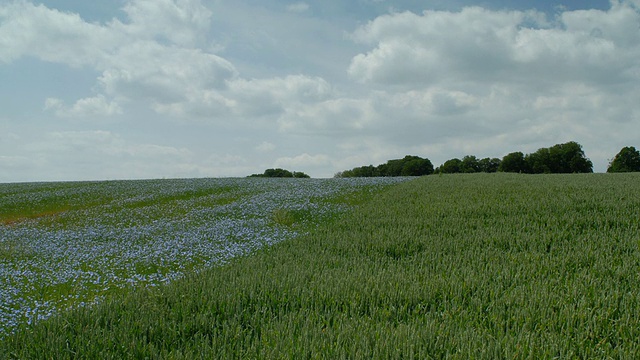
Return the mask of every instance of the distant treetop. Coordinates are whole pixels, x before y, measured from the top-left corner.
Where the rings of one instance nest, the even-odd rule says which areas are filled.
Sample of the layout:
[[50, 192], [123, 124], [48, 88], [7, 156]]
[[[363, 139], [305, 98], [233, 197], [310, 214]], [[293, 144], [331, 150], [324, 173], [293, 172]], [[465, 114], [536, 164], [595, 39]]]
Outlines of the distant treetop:
[[[367, 165], [336, 173], [333, 177], [376, 177], [399, 176], [420, 176], [435, 173], [445, 174], [454, 173], [475, 173], [512, 172], [533, 174], [544, 173], [593, 173], [593, 164], [585, 155], [581, 145], [573, 141], [546, 148], [540, 148], [536, 152], [526, 155], [521, 152], [513, 152], [508, 154], [501, 159], [488, 157], [480, 159], [472, 155], [466, 155], [462, 159], [456, 158], [450, 159], [434, 170], [432, 163], [429, 159], [408, 155], [401, 159], [390, 160], [377, 166]], [[622, 149], [610, 165], [608, 172], [635, 171], [640, 171], [640, 153], [633, 146]]]
[[471, 155], [465, 155], [462, 160], [456, 158], [448, 160], [435, 170], [436, 173], [476, 173], [481, 172], [490, 173], [497, 172], [501, 164], [501, 160], [497, 158], [487, 158], [479, 159], [475, 156]]
[[614, 158], [609, 165], [607, 172], [611, 173], [618, 172], [640, 172], [640, 151], [636, 150], [636, 148], [632, 146], [622, 148], [618, 154]]
[[429, 159], [408, 155], [401, 159], [388, 160], [385, 164], [381, 164], [375, 167], [372, 165], [358, 167], [335, 174], [335, 178], [358, 177], [384, 177], [407, 176], [419, 176], [432, 174], [434, 170], [431, 162]]
[[310, 176], [302, 172], [292, 172], [288, 170], [279, 168], [269, 169], [265, 170], [263, 174], [253, 174], [247, 177], [258, 177], [279, 178], [310, 178]]
[[586, 157], [581, 145], [576, 142], [572, 141], [562, 144], [557, 144], [548, 148], [540, 148], [536, 152], [525, 155], [520, 152], [510, 153], [504, 157], [500, 166], [500, 171], [507, 172], [515, 172], [535, 174], [548, 173], [593, 173], [593, 167], [592, 162]]

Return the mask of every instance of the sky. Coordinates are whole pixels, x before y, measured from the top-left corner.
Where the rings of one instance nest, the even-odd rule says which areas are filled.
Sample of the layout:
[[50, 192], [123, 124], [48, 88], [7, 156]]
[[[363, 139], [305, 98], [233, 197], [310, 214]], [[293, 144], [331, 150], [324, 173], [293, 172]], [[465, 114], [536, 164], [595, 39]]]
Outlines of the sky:
[[14, 182], [247, 176], [271, 168], [283, 168], [317, 177], [330, 177], [340, 171], [412, 155], [429, 158], [435, 166], [466, 155], [500, 158], [514, 151], [527, 153], [569, 141], [579, 142], [597, 172], [605, 172], [609, 162], [624, 146], [640, 146], [640, 0], [471, 1], [467, 0], [291, 0], [124, 0], [102, 1], [52, 0], [0, 0], [0, 182]]

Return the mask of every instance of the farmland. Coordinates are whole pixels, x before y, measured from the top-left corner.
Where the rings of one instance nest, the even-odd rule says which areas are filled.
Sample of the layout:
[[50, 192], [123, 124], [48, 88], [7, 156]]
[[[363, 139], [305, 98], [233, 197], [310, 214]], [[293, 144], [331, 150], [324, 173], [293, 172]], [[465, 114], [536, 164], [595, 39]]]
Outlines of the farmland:
[[343, 210], [345, 205], [331, 200], [354, 192], [371, 190], [376, 186], [399, 181], [392, 179], [349, 181], [322, 180], [286, 181], [273, 181], [262, 179], [189, 179], [177, 180], [122, 181], [73, 183], [11, 184], [0, 186], [0, 279], [0, 335], [20, 324], [46, 318], [58, 310], [91, 304], [106, 294], [141, 286], [155, 286], [180, 277], [186, 273], [225, 263], [229, 259], [290, 238], [298, 233], [307, 222], [316, 222]]
[[[135, 184], [139, 189], [104, 191], [104, 199], [64, 189], [17, 216], [5, 216], [3, 258], [29, 261], [46, 257], [59, 260], [61, 270], [69, 263], [92, 263], [81, 249], [65, 245], [78, 243], [72, 235], [98, 247], [107, 240], [124, 243], [117, 256], [106, 251], [91, 268], [79, 273], [91, 282], [93, 272], [105, 271], [114, 282], [97, 304], [78, 307], [30, 326], [22, 325], [0, 343], [0, 353], [19, 358], [312, 358], [640, 358], [640, 226], [640, 175], [632, 174], [526, 175], [497, 173], [486, 174], [427, 176], [385, 187], [350, 187], [335, 178], [342, 190], [320, 192], [322, 181], [309, 188], [323, 195], [296, 197], [290, 182], [268, 182], [281, 191], [264, 191], [265, 181], [255, 186], [221, 185], [218, 189], [174, 185], [175, 192], [154, 190], [162, 181]], [[197, 237], [196, 233], [225, 249], [185, 256]], [[51, 251], [35, 243], [56, 233]], [[225, 230], [253, 228], [246, 237], [234, 237], [238, 230]], [[238, 229], [232, 221], [210, 230], [222, 218], [240, 222]], [[128, 249], [137, 254], [129, 262]]]

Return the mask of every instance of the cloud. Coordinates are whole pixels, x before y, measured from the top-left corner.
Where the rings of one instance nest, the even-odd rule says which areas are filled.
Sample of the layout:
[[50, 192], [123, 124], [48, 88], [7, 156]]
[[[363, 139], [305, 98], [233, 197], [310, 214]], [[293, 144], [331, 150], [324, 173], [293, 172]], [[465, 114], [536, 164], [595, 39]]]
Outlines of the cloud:
[[137, 143], [131, 143], [119, 134], [103, 130], [95, 130], [91, 131], [59, 131], [48, 133], [43, 144], [37, 146], [41, 146], [55, 152], [62, 153], [69, 151], [78, 151], [96, 160], [108, 158], [134, 158], [147, 160], [152, 159], [158, 161], [187, 161], [192, 157], [192, 152], [185, 148], [179, 148], [155, 144]]
[[112, 154], [121, 151], [126, 145], [124, 139], [110, 131], [100, 130], [93, 130], [91, 131], [56, 131], [47, 133], [41, 143], [31, 145], [41, 150], [45, 150], [53, 152], [77, 151], [83, 154], [109, 153]]
[[122, 114], [122, 109], [116, 102], [108, 101], [102, 94], [95, 97], [80, 99], [71, 107], [66, 106], [62, 100], [55, 98], [47, 98], [45, 102], [45, 110], [51, 110], [55, 112], [56, 116], [66, 118], [86, 118], [90, 120], [96, 117], [107, 117]]
[[336, 98], [312, 104], [303, 104], [299, 106], [293, 106], [277, 120], [281, 131], [291, 133], [332, 137], [341, 137], [349, 135], [354, 135], [365, 130], [374, 130], [368, 126], [380, 116], [376, 113], [371, 99], [345, 98]]
[[[144, 104], [157, 113], [184, 119], [227, 119], [233, 116], [241, 118], [276, 116], [285, 112], [294, 105], [314, 103], [328, 98], [332, 92], [331, 86], [322, 78], [303, 75], [244, 79], [231, 62], [206, 50], [206, 36], [213, 14], [198, 0], [130, 0], [123, 7], [127, 22], [116, 19], [104, 24], [88, 23], [76, 14], [62, 12], [24, 1], [19, 1], [0, 7], [0, 17], [4, 20], [0, 28], [0, 61], [10, 62], [25, 56], [32, 56], [45, 61], [60, 63], [76, 67], [87, 66], [102, 73], [96, 80], [98, 95], [90, 98], [80, 99], [70, 108], [53, 96], [46, 100], [45, 107], [61, 117], [76, 117], [96, 115], [120, 115], [126, 111], [123, 107], [130, 103]], [[291, 9], [301, 10], [305, 3], [291, 4]]]
[[[0, 166], [5, 169], [13, 171], [16, 169], [22, 169], [29, 166], [32, 161], [32, 159], [26, 156], [0, 156]], [[6, 178], [6, 174], [2, 174], [4, 176], [0, 177], [0, 181], [7, 181], [11, 179], [7, 177]]]
[[260, 79], [238, 79], [229, 82], [229, 91], [228, 96], [234, 99], [236, 104], [234, 108], [235, 114], [241, 116], [250, 116], [279, 115], [296, 106], [307, 106], [331, 98], [333, 90], [328, 82], [321, 78], [301, 75], [290, 75], [285, 77], [280, 77]]
[[46, 61], [62, 63], [77, 67], [87, 65], [97, 65], [105, 61], [109, 52], [123, 44], [125, 39], [102, 26], [85, 22], [76, 14], [62, 12], [24, 1], [16, 1], [0, 6], [0, 61], [10, 62], [24, 56], [33, 56]]
[[296, 2], [298, 3], [294, 3], [287, 5], [286, 10], [289, 12], [298, 13], [302, 13], [308, 11], [310, 7], [307, 3], [303, 2]]
[[210, 25], [212, 13], [200, 0], [135, 0], [127, 3], [123, 9], [127, 15], [129, 22], [125, 24], [115, 21], [111, 27], [118, 28], [136, 38], [169, 43], [180, 46], [193, 47], [206, 40], [204, 36]]
[[352, 37], [358, 41], [377, 45], [372, 51], [354, 57], [348, 71], [353, 79], [367, 83], [404, 86], [431, 85], [445, 82], [451, 84], [504, 82], [515, 83], [526, 81], [536, 84], [540, 83], [537, 79], [560, 81], [590, 81], [598, 83], [605, 78], [615, 81], [629, 81], [629, 73], [637, 79], [638, 66], [635, 59], [640, 50], [640, 33], [636, 30], [639, 17], [638, 10], [626, 3], [614, 3], [609, 11], [589, 10], [562, 13], [554, 27], [547, 27], [548, 21], [539, 13], [513, 11], [492, 11], [477, 7], [466, 8], [459, 12], [427, 11], [420, 15], [407, 12], [379, 17], [356, 31]]
[[276, 145], [273, 144], [265, 141], [266, 142], [263, 142], [255, 148], [257, 151], [262, 152], [270, 152], [276, 149]]
[[48, 168], [49, 172], [39, 172], [39, 179], [46, 180], [134, 178], [189, 176], [214, 176], [213, 170], [190, 149], [153, 143], [140, 143], [133, 141], [118, 133], [106, 130], [91, 130], [89, 131], [56, 131], [45, 133], [42, 137], [20, 145], [17, 150], [29, 159], [22, 171], [29, 174], [36, 169]]
[[525, 14], [518, 12], [493, 12], [482, 8], [472, 7], [457, 13], [434, 11], [428, 11], [421, 15], [408, 12], [381, 16], [354, 32], [353, 38], [360, 42], [377, 44], [376, 48], [368, 53], [358, 55], [353, 59], [348, 72], [356, 80], [363, 82], [415, 85], [421, 83], [432, 83], [441, 81], [442, 77], [457, 76], [465, 79], [469, 76], [479, 76], [500, 71], [508, 58], [506, 45], [515, 35], [514, 31], [525, 18]]
[[[237, 71], [231, 63], [199, 46], [205, 40], [204, 36], [209, 25], [211, 13], [199, 0], [130, 0], [124, 7], [128, 22], [122, 22], [116, 18], [107, 24], [87, 23], [76, 14], [62, 12], [24, 1], [17, 1], [0, 6], [0, 61], [11, 62], [25, 56], [76, 67], [87, 66], [102, 73], [97, 82], [101, 91], [111, 98], [146, 102], [150, 108], [164, 111], [168, 108], [185, 107], [193, 103], [216, 110], [228, 106], [228, 101], [211, 101], [212, 98], [224, 98], [220, 93], [226, 86], [227, 81], [237, 76]], [[59, 108], [61, 115], [72, 115], [80, 107], [88, 105], [86, 99], [80, 99], [72, 109]], [[49, 106], [59, 106], [54, 102], [49, 101]]]
[[171, 104], [192, 101], [205, 98], [203, 94], [213, 91], [217, 93], [226, 87], [226, 81], [236, 76], [236, 70], [229, 62], [215, 55], [205, 53], [198, 49], [173, 48], [164, 46], [153, 42], [139, 42], [122, 48], [115, 54], [110, 67], [105, 70], [98, 80], [101, 86], [107, 94], [116, 97], [123, 97], [128, 99], [149, 101], [153, 104]]
[[23, 148], [28, 152], [37, 152], [46, 154], [45, 156], [55, 162], [62, 162], [64, 158], [71, 158], [91, 166], [99, 166], [107, 164], [112, 167], [122, 161], [126, 162], [132, 160], [156, 161], [160, 165], [164, 160], [165, 164], [173, 162], [189, 162], [193, 155], [189, 149], [155, 144], [141, 143], [133, 143], [117, 133], [106, 130], [89, 130], [87, 131], [55, 131], [44, 133], [40, 141], [28, 144]]
[[310, 155], [306, 153], [293, 157], [284, 157], [278, 158], [275, 162], [275, 166], [283, 168], [289, 168], [293, 170], [301, 168], [316, 167], [326, 165], [330, 162], [330, 158], [326, 155], [322, 154], [314, 155]]

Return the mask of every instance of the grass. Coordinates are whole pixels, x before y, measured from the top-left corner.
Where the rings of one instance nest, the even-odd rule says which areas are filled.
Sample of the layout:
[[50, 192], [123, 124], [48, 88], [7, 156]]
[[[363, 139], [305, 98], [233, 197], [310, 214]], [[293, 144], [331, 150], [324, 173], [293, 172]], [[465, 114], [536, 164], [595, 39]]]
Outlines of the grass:
[[0, 358], [150, 358], [173, 359], [208, 358], [394, 358], [436, 359], [640, 358], [640, 242], [640, 174], [539, 175], [477, 174], [423, 177], [377, 193], [362, 193], [363, 201], [349, 197], [358, 208], [342, 216], [326, 218], [324, 224], [304, 234], [235, 260], [224, 266], [194, 273], [164, 286], [115, 294], [94, 307], [83, 307], [18, 330], [0, 343]]
[[280, 209], [275, 209], [272, 213], [272, 220], [277, 224], [287, 226], [292, 226], [296, 220], [296, 218], [293, 212], [286, 209], [278, 208]]

